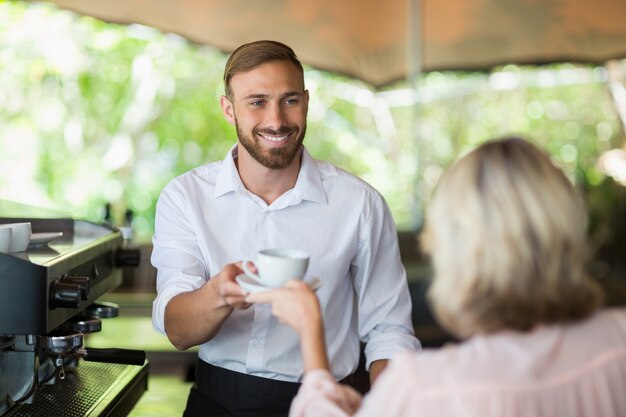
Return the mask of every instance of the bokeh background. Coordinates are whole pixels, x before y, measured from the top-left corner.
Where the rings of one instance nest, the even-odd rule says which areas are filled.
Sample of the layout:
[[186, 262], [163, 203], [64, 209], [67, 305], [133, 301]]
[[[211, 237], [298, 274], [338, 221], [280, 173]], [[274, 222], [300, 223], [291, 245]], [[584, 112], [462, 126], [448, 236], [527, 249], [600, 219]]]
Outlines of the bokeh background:
[[[221, 77], [227, 55], [211, 47], [194, 44], [180, 37], [139, 25], [116, 25], [77, 15], [48, 4], [0, 1], [0, 198], [60, 210], [75, 217], [102, 222], [109, 203], [113, 224], [124, 224], [126, 211], [131, 211], [135, 240], [149, 242], [153, 231], [154, 205], [161, 189], [169, 180], [193, 167], [222, 158], [235, 141], [235, 130], [223, 120], [218, 102], [223, 90]], [[370, 182], [386, 197], [400, 231], [418, 231], [426, 202], [442, 171], [457, 157], [484, 140], [511, 134], [524, 135], [547, 149], [581, 189], [590, 207], [592, 246], [613, 268], [620, 263], [624, 241], [624, 185], [626, 181], [626, 158], [624, 154], [624, 128], [616, 108], [616, 96], [624, 92], [625, 61], [615, 61], [609, 66], [562, 64], [536, 67], [509, 65], [482, 72], [429, 72], [410, 82], [404, 80], [377, 90], [360, 81], [306, 67], [306, 84], [312, 95], [306, 144], [315, 157], [328, 160]]]
[[[0, 200], [44, 208], [73, 217], [132, 229], [132, 244], [141, 248], [143, 261], [139, 269], [125, 272], [124, 286], [107, 298], [120, 305], [123, 313], [100, 333], [89, 335], [89, 346], [111, 346], [146, 349], [152, 366], [149, 389], [132, 413], [133, 417], [179, 415], [184, 406], [196, 353], [175, 351], [165, 337], [152, 332], [150, 320], [155, 274], [149, 263], [155, 204], [164, 185], [173, 178], [197, 166], [223, 158], [236, 141], [235, 129], [223, 120], [218, 99], [223, 94], [222, 75], [227, 55], [219, 50], [138, 24], [118, 25], [83, 16], [43, 3], [0, 0]], [[619, 59], [597, 65], [566, 63], [539, 66], [509, 65], [494, 67], [487, 71], [431, 71], [379, 88], [350, 77], [305, 67], [305, 81], [311, 95], [306, 145], [314, 157], [328, 160], [374, 185], [387, 200], [399, 230], [401, 250], [413, 299], [413, 319], [416, 333], [425, 346], [436, 346], [450, 339], [435, 324], [424, 298], [431, 274], [427, 260], [421, 256], [416, 239], [431, 194], [441, 174], [457, 158], [484, 141], [508, 135], [521, 135], [544, 147], [578, 187], [589, 207], [589, 240], [593, 253], [590, 271], [606, 287], [609, 304], [626, 303], [626, 61]]]

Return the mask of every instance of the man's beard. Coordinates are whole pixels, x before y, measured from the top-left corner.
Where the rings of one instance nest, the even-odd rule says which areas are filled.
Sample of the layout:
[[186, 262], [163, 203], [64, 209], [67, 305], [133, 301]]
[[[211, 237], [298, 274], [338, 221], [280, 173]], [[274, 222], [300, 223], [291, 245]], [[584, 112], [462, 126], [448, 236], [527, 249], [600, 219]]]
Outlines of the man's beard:
[[236, 119], [235, 120], [237, 134], [240, 142], [246, 150], [257, 162], [266, 167], [272, 169], [283, 169], [289, 166], [299, 152], [305, 136], [306, 130], [306, 123], [303, 127], [299, 135], [295, 141], [291, 141], [286, 147], [264, 148], [257, 137], [257, 133], [266, 133], [272, 135], [282, 135], [292, 133], [295, 128], [285, 127], [281, 127], [277, 132], [269, 129], [252, 129], [252, 138], [244, 134], [240, 129]]

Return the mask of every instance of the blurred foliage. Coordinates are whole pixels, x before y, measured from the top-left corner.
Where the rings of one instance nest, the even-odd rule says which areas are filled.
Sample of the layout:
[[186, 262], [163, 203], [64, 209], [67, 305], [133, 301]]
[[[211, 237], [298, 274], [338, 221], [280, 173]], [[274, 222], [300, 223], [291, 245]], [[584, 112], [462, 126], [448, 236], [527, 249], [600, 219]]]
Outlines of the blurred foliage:
[[[234, 129], [223, 119], [218, 100], [223, 91], [221, 76], [227, 56], [214, 48], [193, 44], [177, 36], [136, 25], [123, 26], [105, 23], [42, 4], [21, 2], [0, 2], [0, 159], [0, 198], [64, 210], [73, 216], [101, 222], [106, 202], [113, 204], [113, 222], [121, 223], [127, 208], [135, 213], [133, 226], [140, 241], [151, 238], [155, 203], [161, 189], [170, 179], [196, 166], [223, 158], [236, 139]], [[584, 191], [590, 208], [593, 240], [597, 251], [609, 254], [624, 226], [624, 189], [598, 168], [597, 158], [608, 150], [624, 146], [624, 133], [607, 86], [606, 68], [559, 63], [548, 67], [506, 66], [487, 73], [436, 72], [377, 91], [358, 81], [308, 68], [304, 76], [311, 96], [306, 144], [314, 157], [328, 160], [370, 182], [385, 196], [400, 230], [417, 230], [421, 224], [423, 208], [442, 171], [462, 154], [485, 140], [512, 134], [524, 136], [545, 147]]]

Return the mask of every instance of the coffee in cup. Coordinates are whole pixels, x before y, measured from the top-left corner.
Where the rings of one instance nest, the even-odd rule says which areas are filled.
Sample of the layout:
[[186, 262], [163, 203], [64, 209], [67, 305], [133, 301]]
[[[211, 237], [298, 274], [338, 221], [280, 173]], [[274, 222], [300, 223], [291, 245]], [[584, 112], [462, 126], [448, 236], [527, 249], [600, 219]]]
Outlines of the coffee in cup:
[[[243, 269], [246, 274], [266, 287], [275, 288], [281, 287], [288, 281], [294, 279], [300, 280], [304, 278], [309, 262], [309, 256], [306, 252], [296, 249], [287, 249], [274, 248], [259, 251], [256, 261], [247, 259], [243, 261]], [[255, 264], [258, 274], [254, 274], [247, 265], [251, 262]]]

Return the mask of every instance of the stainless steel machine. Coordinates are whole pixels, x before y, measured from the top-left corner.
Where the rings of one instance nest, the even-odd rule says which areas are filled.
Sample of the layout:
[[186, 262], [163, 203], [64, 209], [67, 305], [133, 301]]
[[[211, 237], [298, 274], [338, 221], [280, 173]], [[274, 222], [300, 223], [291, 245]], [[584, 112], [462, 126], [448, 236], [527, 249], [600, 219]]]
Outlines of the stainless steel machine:
[[139, 252], [124, 247], [121, 232], [113, 227], [67, 218], [32, 218], [0, 217], [0, 223], [31, 222], [33, 234], [56, 233], [59, 238], [19, 253], [0, 254], [0, 416], [125, 416], [146, 390], [149, 368], [144, 351], [124, 349], [96, 349], [83, 346], [83, 334], [101, 330], [102, 320], [117, 316], [118, 310], [116, 305], [97, 301], [100, 297], [119, 286], [122, 281], [121, 267], [139, 265]]

